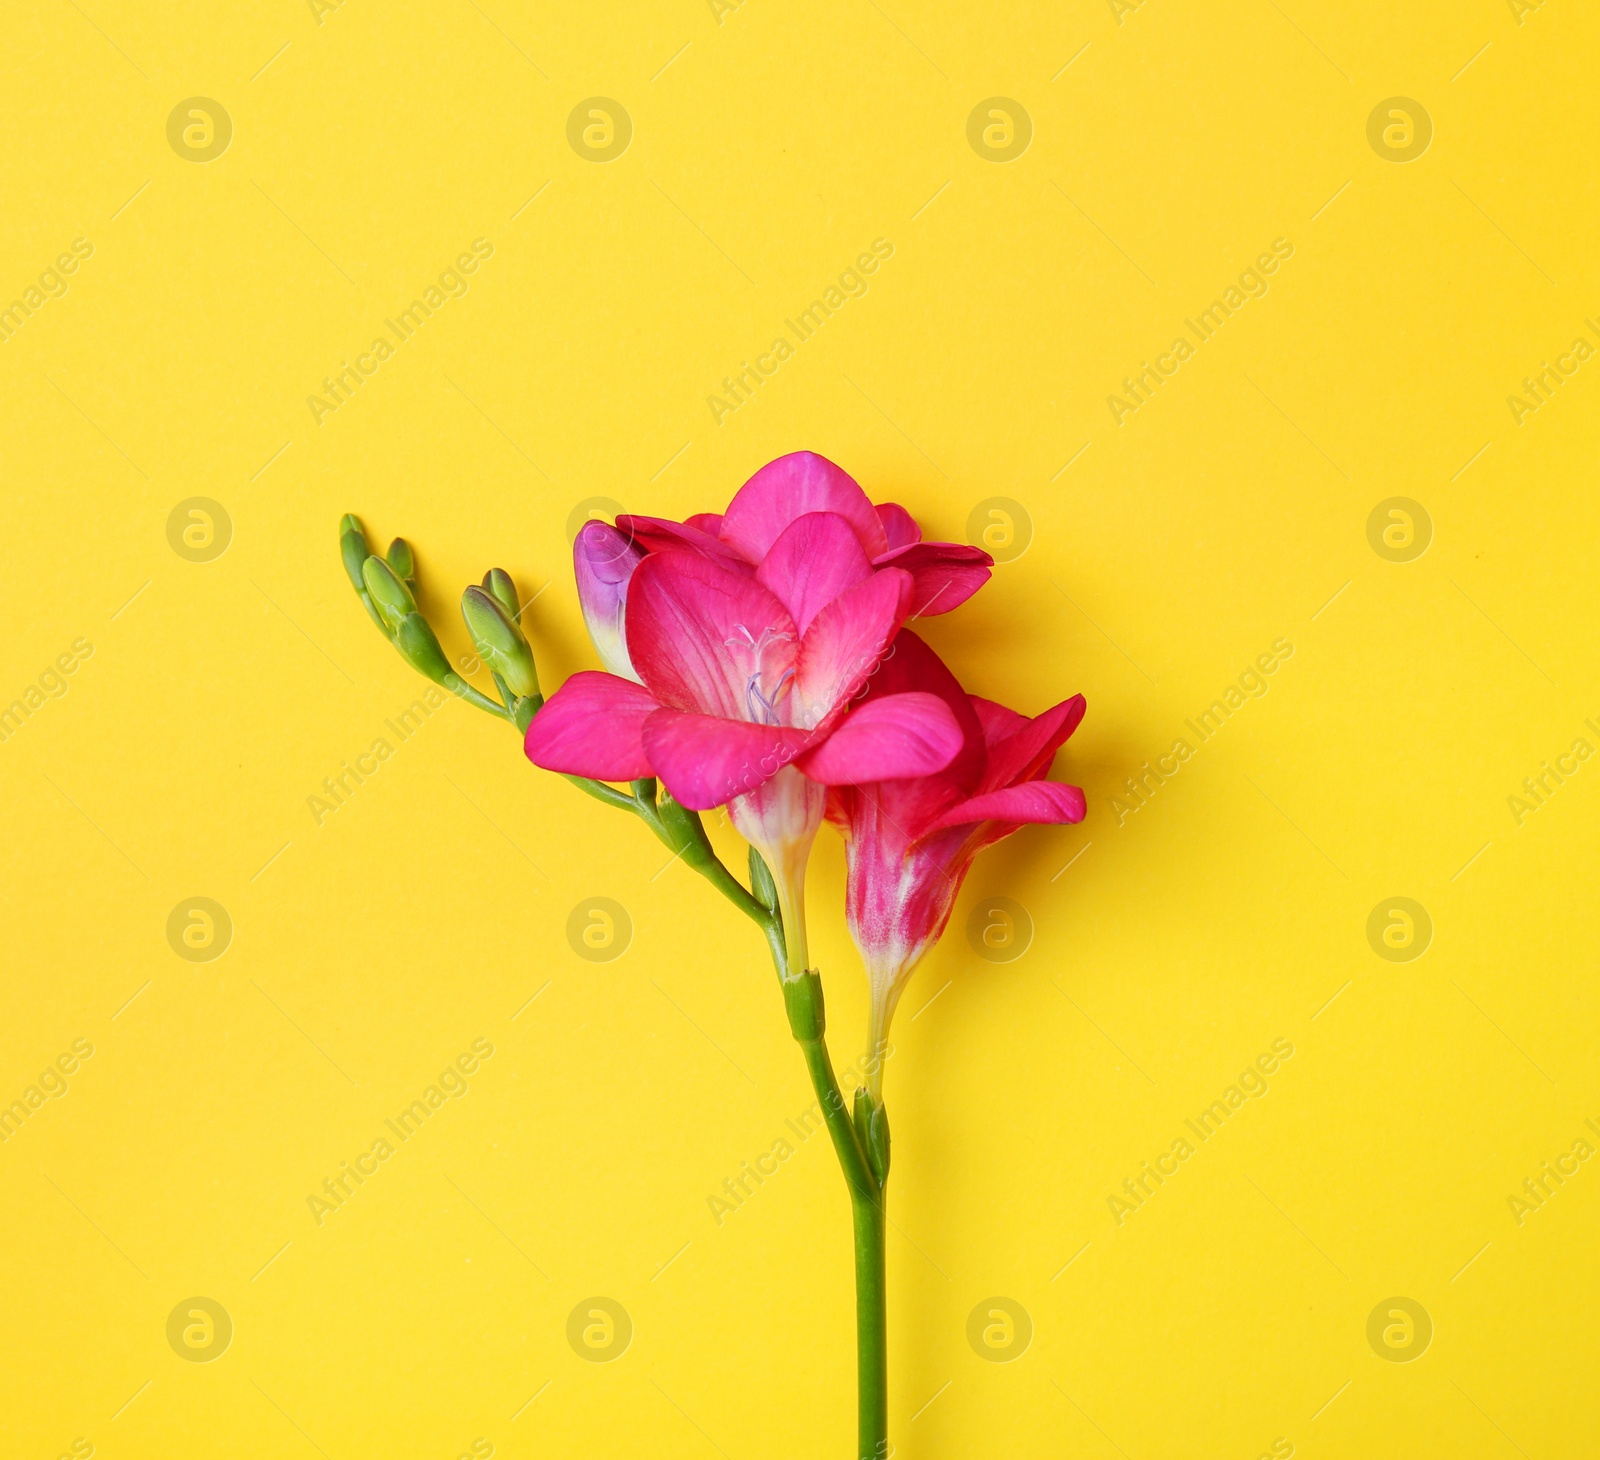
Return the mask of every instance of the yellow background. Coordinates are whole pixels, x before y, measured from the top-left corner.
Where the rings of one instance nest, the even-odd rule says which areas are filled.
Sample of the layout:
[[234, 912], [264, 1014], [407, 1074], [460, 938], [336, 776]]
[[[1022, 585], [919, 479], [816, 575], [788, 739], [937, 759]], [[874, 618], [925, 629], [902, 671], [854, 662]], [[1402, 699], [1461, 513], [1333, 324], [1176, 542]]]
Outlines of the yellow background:
[[[0, 1450], [8, 1457], [286, 1457], [629, 1454], [844, 1457], [854, 1437], [847, 1201], [831, 1151], [816, 1137], [720, 1226], [707, 1201], [811, 1103], [757, 934], [638, 827], [527, 765], [507, 728], [452, 700], [321, 825], [307, 802], [421, 690], [356, 604], [335, 555], [340, 512], [417, 544], [428, 606], [460, 655], [459, 587], [501, 563], [524, 585], [546, 688], [593, 660], [574, 604], [565, 524], [589, 497], [664, 516], [718, 508], [761, 462], [799, 446], [821, 450], [946, 539], [989, 497], [1023, 504], [1033, 536], [976, 601], [927, 631], [972, 688], [1032, 712], [1081, 690], [1090, 711], [1055, 772], [1089, 792], [1084, 826], [1026, 832], [984, 858], [900, 1010], [886, 1089], [896, 1137], [890, 1230], [892, 1435], [902, 1456], [1220, 1457], [1592, 1454], [1598, 1169], [1587, 1163], [1519, 1226], [1507, 1199], [1597, 1122], [1595, 848], [1600, 766], [1592, 761], [1519, 824], [1506, 799], [1600, 720], [1596, 359], [1518, 424], [1506, 398], [1600, 317], [1594, 106], [1600, 23], [1575, 2], [1313, 0], [980, 7], [915, 0], [539, 7], [516, 0], [234, 6], [23, 0], [6, 8], [1, 304], [81, 236], [94, 254], [0, 349], [8, 421], [0, 437], [0, 703], [19, 696], [79, 637], [94, 651], [0, 749], [6, 927], [0, 1101], [11, 1102], [78, 1037], [96, 1052], [0, 1149]], [[494, 247], [470, 286], [320, 425], [305, 400], [478, 237]], [[878, 237], [894, 256], [744, 407], [716, 424], [705, 400]], [[1106, 400], [1279, 237], [1295, 250], [1270, 285], [1120, 426]], [[306, 1201], [478, 1037], [497, 1051], [455, 1099], [319, 1227]], [[1279, 1037], [1296, 1050], [1256, 1099], [1120, 1226], [1107, 1201]], [[842, 928], [840, 847], [825, 831], [812, 873], [813, 935], [841, 1066], [860, 1053], [863, 983]], [[1140, 811], [1121, 819], [1112, 798], [1279, 637], [1294, 656]], [[165, 1339], [169, 1312], [199, 1294], [232, 1315], [232, 1346], [212, 1363], [184, 1363]], [[584, 1363], [566, 1340], [567, 1314], [596, 1294], [625, 1307], [635, 1335], [615, 1362]], [[622, 958], [586, 963], [566, 941], [568, 912], [593, 895], [623, 903], [634, 931]], [[167, 943], [168, 912], [194, 895], [222, 903], [235, 927], [221, 959], [187, 963]], [[1015, 1362], [984, 1363], [965, 1338], [969, 1312], [998, 1295], [1028, 1310], [1033, 1343]], [[1368, 1313], [1398, 1295], [1432, 1315], [1432, 1346], [1413, 1363], [1386, 1363], [1366, 1341]], [[1368, 145], [1368, 113], [1395, 95], [1420, 101], [1435, 129], [1427, 152], [1400, 166]], [[1419, 960], [1385, 962], [1367, 942], [1368, 913], [1395, 895], [1421, 902], [1435, 930]], [[1033, 945], [1009, 965], [976, 956], [966, 920], [991, 895], [1030, 910]], [[595, 95], [628, 110], [632, 145], [603, 166], [568, 145], [567, 115]], [[999, 95], [1032, 117], [1029, 150], [997, 165], [967, 143], [968, 113]], [[1368, 514], [1397, 495], [1431, 514], [1427, 553], [1396, 564], [1368, 545]], [[228, 151], [196, 164], [167, 143], [168, 113], [202, 95], [232, 117]], [[224, 504], [232, 542], [209, 563], [173, 551], [167, 515], [191, 496]]]

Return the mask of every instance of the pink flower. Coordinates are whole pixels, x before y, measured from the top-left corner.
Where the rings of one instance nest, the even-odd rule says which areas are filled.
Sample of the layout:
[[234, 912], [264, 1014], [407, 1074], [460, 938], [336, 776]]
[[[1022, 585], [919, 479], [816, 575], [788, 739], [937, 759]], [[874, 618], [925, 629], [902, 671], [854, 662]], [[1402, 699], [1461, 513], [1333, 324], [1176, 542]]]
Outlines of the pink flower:
[[1086, 815], [1085, 797], [1078, 787], [1044, 780], [1056, 752], [1082, 719], [1086, 701], [1078, 695], [1032, 719], [966, 692], [936, 654], [909, 630], [903, 630], [860, 704], [864, 710], [880, 696], [890, 700], [914, 691], [939, 698], [961, 728], [962, 747], [948, 764], [932, 774], [835, 787], [827, 793], [827, 817], [841, 830], [847, 842], [847, 913], [851, 932], [866, 965], [871, 986], [870, 1046], [881, 1053], [895, 1006], [916, 963], [943, 933], [960, 887], [976, 853], [1028, 823], [1076, 823]]
[[817, 454], [801, 452], [768, 463], [741, 488], [724, 514], [699, 514], [682, 523], [636, 516], [586, 524], [574, 543], [575, 572], [586, 624], [608, 674], [575, 674], [539, 712], [525, 737], [528, 757], [544, 768], [616, 782], [656, 775], [678, 802], [696, 811], [727, 803], [735, 826], [762, 854], [775, 877], [794, 959], [804, 966], [802, 889], [806, 859], [823, 814], [824, 785], [929, 774], [946, 764], [962, 743], [957, 722], [940, 698], [914, 689], [850, 709], [907, 616], [954, 609], [987, 580], [992, 559], [964, 544], [923, 543], [915, 521], [897, 504], [874, 506], [847, 473]]
[[[912, 618], [951, 611], [972, 595], [989, 577], [993, 559], [981, 549], [959, 544], [922, 542], [919, 525], [902, 506], [890, 503], [874, 506], [859, 485], [845, 471], [817, 453], [795, 452], [768, 463], [744, 484], [723, 514], [696, 514], [683, 523], [643, 516], [619, 516], [616, 526], [647, 551], [688, 550], [740, 573], [760, 575], [761, 566], [799, 520], [810, 514], [828, 514], [842, 519], [873, 569], [896, 568], [911, 573], [914, 585], [908, 615]], [[786, 571], [803, 570], [812, 545], [805, 535], [788, 538]]]
[[756, 574], [748, 577], [702, 555], [678, 549], [650, 554], [635, 568], [626, 586], [625, 640], [628, 659], [640, 682], [594, 671], [576, 674], [537, 712], [524, 741], [529, 759], [547, 769], [613, 782], [657, 776], [680, 804], [698, 811], [727, 803], [739, 831], [764, 853], [790, 917], [803, 926], [801, 895], [805, 861], [822, 816], [825, 784], [928, 774], [947, 764], [963, 743], [956, 718], [937, 696], [914, 689], [851, 706], [901, 626], [915, 590], [912, 574], [896, 568], [874, 570], [847, 525], [831, 513], [802, 515], [775, 543]]

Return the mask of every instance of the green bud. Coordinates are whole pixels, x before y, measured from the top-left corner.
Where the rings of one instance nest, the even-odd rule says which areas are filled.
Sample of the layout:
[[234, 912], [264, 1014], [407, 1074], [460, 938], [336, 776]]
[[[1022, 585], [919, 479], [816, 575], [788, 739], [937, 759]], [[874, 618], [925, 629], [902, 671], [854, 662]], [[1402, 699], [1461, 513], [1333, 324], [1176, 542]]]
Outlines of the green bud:
[[340, 548], [343, 565], [358, 596], [375, 623], [388, 634], [392, 634], [379, 612], [363, 579], [363, 566], [370, 552], [361, 520], [354, 514], [346, 514], [340, 521]]
[[537, 693], [532, 695], [516, 699], [512, 707], [512, 721], [519, 734], [525, 735], [538, 711], [544, 705], [544, 697]]
[[504, 610], [513, 623], [519, 623], [521, 605], [517, 602], [518, 597], [514, 582], [505, 570], [497, 568], [489, 571], [483, 579], [482, 587]]
[[539, 688], [533, 655], [525, 637], [498, 600], [483, 588], [471, 586], [462, 595], [462, 614], [475, 647], [481, 659], [505, 684], [513, 695], [520, 698], [537, 693]]
[[373, 555], [367, 557], [362, 568], [363, 581], [375, 605], [381, 620], [392, 635], [397, 632], [403, 620], [417, 612], [417, 604], [409, 588], [384, 559]]
[[752, 845], [749, 851], [749, 866], [751, 889], [757, 901], [770, 912], [777, 909], [777, 890], [770, 870], [756, 848]]
[[855, 1093], [854, 1112], [854, 1124], [869, 1166], [880, 1187], [886, 1182], [890, 1164], [890, 1134], [887, 1114], [884, 1106], [873, 1102], [866, 1088], [858, 1088]]
[[410, 585], [414, 586], [416, 578], [414, 555], [409, 544], [405, 539], [396, 537], [392, 542], [387, 554], [387, 561], [397, 575]]
[[418, 612], [410, 612], [399, 622], [395, 636], [395, 646], [404, 659], [427, 678], [459, 694], [456, 686], [461, 682], [451, 667], [433, 630], [425, 618]]
[[658, 792], [655, 780], [633, 782], [636, 797], [640, 795], [641, 788], [648, 788], [648, 802], [654, 806], [662, 828], [666, 832], [667, 843], [686, 865], [704, 869], [718, 861], [698, 813], [684, 806], [663, 789]]

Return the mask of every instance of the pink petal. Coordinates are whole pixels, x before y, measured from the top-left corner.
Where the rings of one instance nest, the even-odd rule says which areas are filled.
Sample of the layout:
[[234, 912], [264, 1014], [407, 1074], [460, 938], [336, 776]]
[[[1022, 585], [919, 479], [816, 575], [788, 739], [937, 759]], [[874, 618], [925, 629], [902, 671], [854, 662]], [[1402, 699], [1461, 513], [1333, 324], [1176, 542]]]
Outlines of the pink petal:
[[971, 700], [947, 666], [927, 644], [908, 628], [902, 628], [892, 643], [886, 659], [873, 676], [862, 704], [883, 697], [917, 690], [940, 697], [952, 713], [964, 736], [961, 752], [937, 775], [884, 787], [884, 794], [893, 800], [892, 814], [922, 823], [978, 789], [987, 757], [983, 731]]
[[1030, 723], [1028, 717], [995, 702], [976, 696], [967, 696], [982, 726], [986, 746], [992, 747], [1001, 741], [1023, 729]]
[[685, 525], [714, 536], [719, 536], [723, 520], [722, 514], [716, 513], [695, 513], [685, 519]]
[[584, 671], [572, 675], [536, 714], [525, 735], [525, 753], [532, 763], [548, 770], [612, 781], [626, 781], [655, 775], [640, 736], [646, 718], [659, 708], [654, 698], [646, 688], [604, 672]]
[[850, 701], [884, 659], [887, 648], [907, 613], [913, 586], [910, 575], [892, 568], [879, 571], [839, 596], [819, 612], [801, 640], [795, 666], [796, 721], [814, 727]]
[[884, 527], [890, 551], [921, 541], [921, 530], [916, 521], [904, 507], [894, 503], [877, 504], [875, 509]]
[[912, 573], [917, 583], [910, 613], [914, 617], [946, 613], [964, 602], [989, 580], [993, 560], [989, 554], [975, 547], [946, 543], [916, 542], [881, 555], [873, 561], [876, 567], [895, 566]]
[[664, 706], [734, 719], [762, 720], [752, 692], [776, 706], [789, 687], [786, 677], [795, 664], [798, 638], [793, 621], [780, 602], [761, 584], [692, 553], [673, 551], [646, 556], [629, 583], [626, 632], [630, 660]]
[[802, 756], [796, 764], [808, 777], [828, 785], [849, 785], [930, 776], [946, 768], [961, 749], [963, 741], [961, 729], [947, 704], [933, 693], [911, 692], [870, 699], [844, 716], [821, 745]]
[[808, 512], [837, 512], [850, 522], [870, 559], [889, 550], [884, 525], [863, 490], [847, 473], [826, 458], [811, 452], [795, 452], [770, 462], [751, 477], [737, 493], [724, 516], [720, 538], [752, 562], [759, 562], [789, 525]]
[[705, 530], [695, 522], [683, 523], [652, 517], [624, 514], [617, 517], [617, 527], [650, 552], [659, 552], [677, 549], [693, 552], [734, 570], [749, 571], [745, 559], [713, 533]]
[[1055, 824], [1080, 822], [1086, 814], [1086, 800], [1082, 788], [1049, 781], [1031, 781], [1023, 784], [980, 794], [950, 808], [928, 828], [928, 832], [981, 822], [993, 822], [1009, 827], [1021, 824]]
[[1083, 718], [1086, 706], [1083, 696], [1078, 694], [1027, 723], [1024, 728], [990, 746], [987, 767], [979, 788], [980, 792], [1006, 787], [1045, 774], [1058, 747], [1071, 735]]
[[849, 588], [871, 576], [872, 566], [849, 521], [831, 511], [801, 515], [780, 535], [756, 570], [756, 579], [774, 593], [790, 612], [802, 634], [821, 609]]
[[763, 725], [663, 708], [650, 715], [643, 728], [643, 739], [657, 774], [676, 800], [692, 810], [707, 810], [758, 788], [798, 755], [812, 738], [809, 732], [783, 726]]

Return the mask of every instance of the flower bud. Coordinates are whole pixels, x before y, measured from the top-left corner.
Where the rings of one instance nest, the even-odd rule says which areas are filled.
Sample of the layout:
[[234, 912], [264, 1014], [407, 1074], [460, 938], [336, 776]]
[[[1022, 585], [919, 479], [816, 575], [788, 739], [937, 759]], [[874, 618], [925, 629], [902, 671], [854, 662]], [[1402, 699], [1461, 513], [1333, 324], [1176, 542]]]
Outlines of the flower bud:
[[395, 646], [405, 660], [415, 669], [429, 679], [458, 693], [459, 677], [452, 669], [433, 630], [425, 618], [418, 612], [411, 612], [398, 623], [395, 635]]
[[625, 606], [627, 583], [644, 555], [629, 536], [610, 525], [593, 519], [585, 524], [574, 541], [574, 568], [581, 608], [590, 637], [606, 669], [614, 674], [640, 683], [627, 651], [625, 633]]
[[517, 623], [520, 618], [521, 607], [513, 580], [505, 570], [497, 568], [490, 570], [483, 579], [482, 587], [504, 610], [513, 623]]
[[462, 598], [462, 614], [478, 655], [516, 697], [520, 698], [538, 693], [538, 682], [534, 659], [526, 639], [498, 600], [482, 588], [474, 586], [465, 589]]
[[367, 557], [362, 567], [362, 575], [365, 586], [375, 605], [382, 622], [392, 635], [397, 632], [403, 620], [417, 613], [417, 604], [409, 588], [384, 559], [373, 555]]
[[858, 1088], [855, 1093], [854, 1122], [869, 1166], [880, 1187], [886, 1182], [889, 1170], [891, 1142], [887, 1112], [882, 1104], [873, 1100], [866, 1088]]
[[752, 845], [749, 850], [749, 871], [752, 895], [770, 912], [777, 910], [778, 902], [776, 884], [771, 872], [758, 850]]
[[344, 568], [358, 596], [375, 623], [387, 633], [392, 633], [379, 613], [363, 579], [363, 566], [370, 553], [362, 523], [356, 514], [346, 514], [340, 521], [340, 550]]
[[387, 554], [387, 561], [396, 574], [409, 585], [414, 586], [416, 577], [414, 556], [411, 546], [405, 539], [396, 537], [392, 542]]

